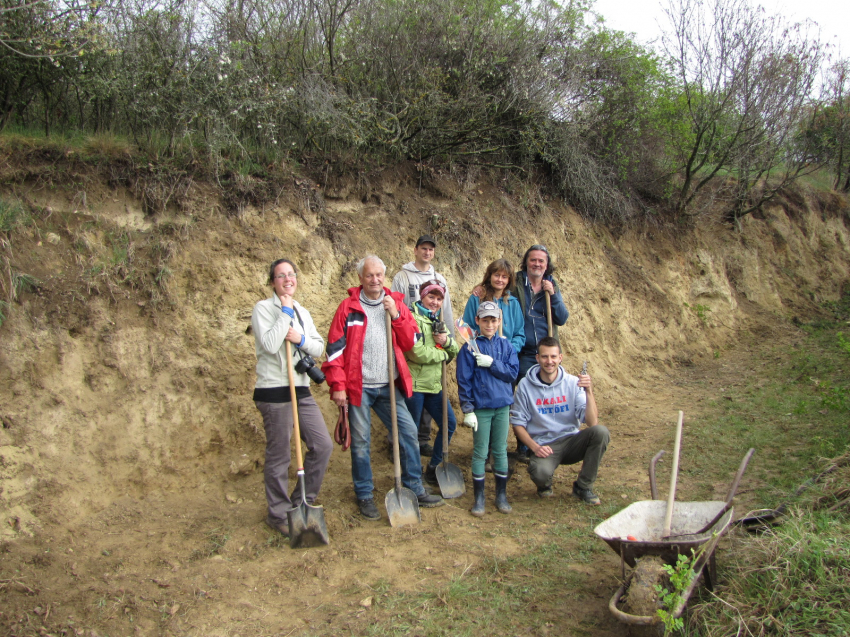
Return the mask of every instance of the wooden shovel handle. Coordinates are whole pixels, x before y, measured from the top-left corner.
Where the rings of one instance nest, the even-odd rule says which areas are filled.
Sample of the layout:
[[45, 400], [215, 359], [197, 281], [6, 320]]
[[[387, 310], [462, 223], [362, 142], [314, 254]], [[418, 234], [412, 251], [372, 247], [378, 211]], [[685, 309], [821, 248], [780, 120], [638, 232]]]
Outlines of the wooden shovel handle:
[[547, 291], [545, 291], [546, 309], [547, 324], [548, 332], [548, 336], [551, 337], [553, 336], [553, 326], [551, 304], [551, 294]]
[[388, 372], [388, 387], [390, 398], [393, 445], [394, 475], [397, 490], [401, 489], [401, 471], [399, 445], [398, 430], [396, 397], [395, 396], [394, 371], [394, 357], [392, 337], [392, 320], [389, 311], [385, 311], [385, 317], [387, 348]]
[[447, 461], [449, 443], [448, 438], [448, 408], [447, 385], [447, 361], [442, 361], [441, 381], [442, 393], [442, 428], [443, 438], [442, 442], [443, 460], [444, 465]]
[[297, 399], [295, 385], [295, 376], [292, 359], [292, 343], [286, 339], [285, 344], [288, 376], [293, 418], [293, 435], [295, 442], [295, 450], [297, 458], [297, 468], [299, 472], [304, 472], [303, 464], [299, 422], [297, 404]]

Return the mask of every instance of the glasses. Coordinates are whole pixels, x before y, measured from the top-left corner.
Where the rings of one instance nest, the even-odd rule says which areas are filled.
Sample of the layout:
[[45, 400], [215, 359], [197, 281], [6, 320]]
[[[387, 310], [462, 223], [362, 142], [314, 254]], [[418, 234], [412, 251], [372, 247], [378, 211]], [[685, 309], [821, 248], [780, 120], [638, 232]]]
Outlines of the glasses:
[[297, 279], [297, 273], [293, 272], [291, 273], [285, 273], [279, 274], [274, 276], [274, 279], [293, 279], [293, 280]]

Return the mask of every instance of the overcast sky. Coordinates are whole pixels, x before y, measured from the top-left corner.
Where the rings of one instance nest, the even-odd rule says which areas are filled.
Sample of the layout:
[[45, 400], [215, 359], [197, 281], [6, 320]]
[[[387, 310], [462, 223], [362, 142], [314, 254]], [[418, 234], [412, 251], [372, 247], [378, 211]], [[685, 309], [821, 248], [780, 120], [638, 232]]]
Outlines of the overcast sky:
[[[821, 39], [835, 45], [833, 56], [840, 51], [840, 57], [850, 57], [850, 0], [751, 0], [753, 5], [761, 5], [770, 14], [781, 14], [790, 22], [800, 22], [809, 19], [817, 23], [821, 31]], [[596, 0], [592, 8], [605, 18], [605, 24], [610, 28], [635, 34], [638, 41], [645, 44], [659, 37], [662, 30], [670, 28], [662, 9], [668, 5], [666, 0]]]

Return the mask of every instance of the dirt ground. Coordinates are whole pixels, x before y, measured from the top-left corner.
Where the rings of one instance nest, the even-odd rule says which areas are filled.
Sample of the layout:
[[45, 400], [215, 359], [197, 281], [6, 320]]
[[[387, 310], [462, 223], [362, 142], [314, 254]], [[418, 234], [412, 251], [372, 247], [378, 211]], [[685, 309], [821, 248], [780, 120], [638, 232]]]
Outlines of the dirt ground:
[[[696, 419], [702, 402], [716, 397], [736, 370], [757, 368], [779, 343], [800, 338], [788, 319], [817, 312], [820, 303], [837, 297], [850, 269], [843, 217], [810, 205], [794, 212], [779, 206], [764, 216], [747, 219], [738, 231], [707, 225], [702, 233], [653, 230], [613, 235], [554, 203], [528, 210], [493, 185], [438, 183], [423, 194], [401, 171], [385, 178], [372, 197], [327, 192], [317, 208], [315, 190], [294, 183], [275, 208], [224, 215], [200, 185], [184, 207], [152, 219], [124, 190], [88, 182], [85, 209], [77, 209], [74, 188], [50, 189], [22, 179], [11, 192], [40, 211], [36, 222], [11, 238], [6, 265], [38, 278], [36, 289], [22, 294], [1, 328], [0, 355], [0, 632], [12, 635], [359, 635], [393, 624], [393, 611], [382, 603], [390, 593], [438, 591], [496, 559], [514, 557], [555, 538], [567, 552], [598, 544], [591, 527], [626, 504], [649, 497], [647, 462], [658, 449], [669, 448], [678, 409]], [[329, 547], [293, 551], [264, 526], [262, 422], [249, 398], [253, 384], [253, 336], [247, 333], [252, 305], [268, 294], [263, 273], [271, 259], [291, 255], [301, 270], [298, 295], [324, 334], [345, 287], [354, 284], [353, 261], [370, 251], [382, 255], [392, 273], [409, 260], [414, 239], [427, 230], [438, 236], [437, 266], [449, 279], [457, 314], [488, 261], [504, 254], [516, 261], [527, 246], [546, 238], [572, 315], [561, 335], [567, 368], [574, 372], [589, 359], [603, 422], [613, 433], [597, 484], [603, 507], [586, 507], [568, 495], [577, 468], [564, 466], [556, 475], [556, 497], [541, 502], [522, 466], [509, 481], [513, 513], [470, 517], [471, 491], [441, 508], [422, 511], [422, 525], [400, 529], [360, 519], [353, 499], [349, 455], [335, 448], [320, 497], [332, 539]], [[606, 606], [618, 584], [619, 559], [605, 547], [570, 565], [581, 585], [546, 608], [545, 625], [517, 624], [517, 634], [626, 635]], [[378, 502], [392, 486], [392, 471], [380, 423], [375, 425], [372, 456]], [[450, 455], [468, 480], [473, 436], [460, 427]], [[316, 392], [330, 428], [336, 419], [324, 387]], [[708, 487], [722, 500], [731, 476], [717, 475]], [[550, 533], [564, 525], [587, 531], [565, 539]], [[682, 498], [696, 486], [682, 484]]]
[[[688, 445], [687, 421], [699, 417], [700, 403], [716, 398], [719, 388], [729, 385], [729, 369], [753, 367], [765, 355], [774, 357], [776, 340], [766, 353], [764, 340], [750, 338], [763, 349], [741, 348], [718, 360], [676, 370], [648, 396], [642, 391], [629, 392], [615, 408], [600, 394], [601, 420], [612, 430], [612, 441], [601, 468], [597, 490], [606, 504], [598, 509], [581, 504], [569, 495], [576, 467], [563, 467], [556, 473], [556, 498], [541, 501], [522, 466], [510, 479], [509, 492], [514, 510], [508, 517], [495, 512], [490, 496], [484, 519], [470, 516], [471, 492], [439, 509], [423, 509], [421, 526], [392, 529], [385, 519], [371, 523], [360, 519], [351, 495], [349, 455], [336, 450], [320, 497], [332, 541], [328, 547], [292, 551], [263, 525], [262, 477], [259, 471], [226, 479], [193, 481], [191, 488], [167, 488], [118, 498], [95, 514], [68, 525], [46, 526], [31, 537], [5, 543], [0, 581], [4, 601], [0, 624], [11, 635], [61, 634], [74, 635], [363, 635], [374, 622], [391, 622], [391, 614], [380, 606], [382, 592], [437, 590], [490, 559], [513, 556], [549, 540], [548, 530], [560, 524], [586, 529], [586, 536], [561, 542], [565, 553], [589, 541], [605, 546], [591, 532], [592, 525], [631, 501], [649, 498], [647, 460], [659, 449], [669, 450], [678, 407], [687, 410], [684, 445]], [[607, 547], [587, 563], [577, 560], [574, 567], [582, 582], [577, 591], [564, 591], [563, 601], [550, 609], [546, 626], [527, 625], [518, 635], [566, 634], [627, 635], [626, 629], [609, 614], [606, 603], [619, 584], [619, 560]], [[384, 450], [383, 437], [376, 434], [373, 455], [378, 502], [392, 486], [392, 466]], [[460, 429], [453, 445], [452, 458], [470, 481], [471, 434]], [[715, 475], [713, 499], [723, 499], [731, 476]], [[698, 486], [681, 479], [678, 492], [683, 500]], [[799, 337], [793, 329], [778, 327], [780, 338], [789, 342]], [[745, 479], [737, 503], [746, 508], [748, 491]], [[660, 489], [666, 490], [666, 475], [660, 467]], [[754, 459], [752, 472], [769, 459]]]

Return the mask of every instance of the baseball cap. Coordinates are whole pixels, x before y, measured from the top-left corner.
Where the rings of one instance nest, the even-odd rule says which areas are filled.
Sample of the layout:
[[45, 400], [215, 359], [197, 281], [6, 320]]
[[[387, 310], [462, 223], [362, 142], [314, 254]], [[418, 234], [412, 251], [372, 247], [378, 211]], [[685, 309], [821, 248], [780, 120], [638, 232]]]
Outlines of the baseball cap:
[[436, 242], [434, 238], [430, 235], [425, 234], [419, 237], [414, 247], [418, 247], [424, 243], [431, 243], [436, 248]]
[[480, 304], [477, 313], [477, 318], [490, 317], [501, 318], [501, 311], [496, 303], [491, 301], [485, 301]]

